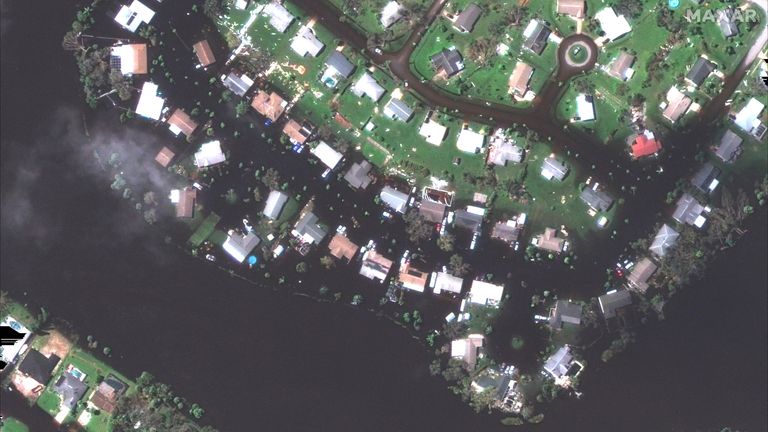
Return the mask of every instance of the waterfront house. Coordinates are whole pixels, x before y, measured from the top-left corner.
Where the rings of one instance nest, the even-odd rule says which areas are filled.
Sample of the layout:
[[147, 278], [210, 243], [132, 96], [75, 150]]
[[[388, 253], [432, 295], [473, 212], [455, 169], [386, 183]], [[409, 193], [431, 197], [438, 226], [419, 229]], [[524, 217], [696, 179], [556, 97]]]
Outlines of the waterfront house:
[[88, 389], [87, 385], [68, 371], [63, 373], [52, 387], [53, 392], [59, 395], [61, 399], [61, 407], [66, 408], [71, 411], [74, 410], [78, 402], [84, 395]]
[[27, 342], [33, 333], [13, 317], [8, 315], [0, 323], [0, 327], [5, 327], [8, 333], [3, 335], [6, 338], [14, 337], [8, 343], [0, 348], [0, 362], [5, 362], [5, 364], [11, 364], [15, 362], [21, 350], [27, 346]]
[[366, 189], [372, 180], [369, 174], [373, 166], [366, 160], [354, 163], [343, 177], [353, 189]]
[[306, 26], [302, 26], [292, 40], [291, 45], [292, 50], [300, 56], [305, 57], [308, 55], [316, 58], [325, 46], [324, 43], [319, 40], [312, 29]]
[[719, 183], [717, 178], [721, 171], [711, 163], [707, 162], [695, 173], [691, 180], [691, 184], [702, 193], [707, 194], [715, 190]]
[[525, 214], [523, 213], [515, 218], [504, 221], [500, 221], [495, 224], [491, 232], [491, 238], [503, 241], [509, 244], [513, 244], [518, 241], [520, 235], [525, 221]]
[[350, 91], [358, 97], [367, 96], [374, 102], [378, 102], [384, 94], [385, 90], [369, 73], [365, 72], [360, 77], [350, 89]]
[[553, 180], [562, 181], [569, 172], [568, 168], [566, 168], [564, 164], [560, 162], [553, 157], [548, 157], [544, 159], [542, 166], [541, 174], [545, 179], [549, 180]]
[[413, 110], [401, 100], [397, 99], [393, 97], [384, 107], [383, 111], [384, 115], [393, 119], [399, 120], [403, 122], [407, 122], [413, 115]]
[[320, 225], [318, 216], [311, 212], [306, 212], [296, 224], [293, 231], [294, 235], [306, 243], [312, 244], [315, 243], [319, 243], [324, 239], [327, 234], [327, 230]]
[[705, 224], [707, 218], [702, 214], [709, 211], [709, 208], [702, 205], [691, 195], [685, 192], [677, 202], [672, 218], [679, 223], [691, 225], [700, 228]]
[[760, 116], [765, 106], [763, 103], [752, 97], [743, 108], [735, 115], [734, 122], [737, 126], [746, 132], [756, 136], [759, 140], [766, 130], [761, 123]]
[[449, 47], [451, 48], [446, 48], [431, 57], [431, 63], [437, 74], [447, 79], [457, 74], [463, 70], [465, 66], [461, 55], [455, 47]]
[[558, 300], [550, 311], [549, 324], [552, 330], [558, 330], [562, 328], [564, 323], [566, 323], [579, 326], [582, 318], [582, 307], [579, 305], [566, 300]]
[[657, 269], [657, 267], [650, 258], [645, 257], [633, 266], [632, 270], [627, 278], [628, 286], [631, 288], [643, 293], [648, 289], [648, 281]]
[[269, 17], [269, 24], [276, 30], [281, 33], [285, 32], [295, 18], [284, 6], [276, 1], [271, 1], [263, 8], [263, 13]]
[[715, 69], [715, 64], [703, 57], [699, 57], [690, 70], [686, 76], [685, 79], [688, 83], [696, 87], [701, 85], [706, 79]]
[[557, 14], [563, 14], [568, 15], [575, 19], [580, 19], [584, 18], [584, 14], [586, 5], [584, 0], [557, 0]]
[[401, 266], [399, 272], [398, 281], [402, 286], [404, 288], [419, 292], [423, 292], [429, 278], [429, 273], [417, 269], [412, 266], [410, 262], [407, 262]]
[[439, 146], [445, 138], [447, 134], [447, 127], [444, 126], [435, 121], [434, 121], [427, 117], [420, 127], [419, 131], [419, 135], [425, 138], [427, 142], [435, 146]]
[[265, 217], [271, 220], [277, 220], [289, 198], [288, 195], [280, 191], [272, 190], [269, 195], [266, 201], [265, 206], [263, 213]]
[[253, 86], [254, 82], [251, 78], [244, 74], [240, 74], [233, 70], [227, 75], [222, 77], [222, 81], [226, 88], [233, 92], [235, 94], [241, 97], [245, 96], [248, 90]]
[[175, 204], [176, 208], [176, 218], [190, 218], [194, 217], [195, 206], [197, 195], [197, 189], [191, 187], [187, 187], [180, 190], [177, 189], [171, 190], [170, 196], [171, 202]]
[[451, 343], [451, 357], [454, 358], [461, 359], [466, 364], [468, 371], [473, 371], [475, 367], [477, 358], [482, 357], [482, 351], [484, 347], [484, 343], [485, 337], [481, 334], [469, 334], [466, 338], [454, 340]]
[[205, 68], [212, 64], [216, 61], [215, 57], [208, 41], [204, 39], [198, 42], [193, 45], [193, 50], [197, 57], [199, 63], [201, 67]]
[[471, 32], [482, 14], [482, 10], [476, 3], [471, 3], [457, 16], [453, 24], [455, 28], [462, 32], [467, 33]]
[[528, 90], [528, 84], [534, 71], [531, 66], [523, 62], [517, 62], [513, 71], [508, 81], [508, 86], [509, 88], [508, 93], [514, 96], [524, 97]]
[[633, 76], [634, 72], [632, 66], [635, 60], [635, 56], [625, 51], [621, 51], [618, 57], [613, 61], [608, 69], [608, 74], [623, 81], [627, 81]]
[[646, 130], [642, 133], [637, 135], [634, 140], [631, 146], [632, 157], [636, 159], [656, 154], [662, 147], [661, 141], [655, 138], [655, 135], [650, 130]]
[[537, 55], [541, 55], [546, 46], [547, 41], [551, 32], [543, 23], [536, 19], [532, 19], [523, 32], [523, 36], [527, 39], [523, 42], [523, 46]]
[[670, 248], [676, 243], [679, 233], [672, 228], [668, 224], [663, 224], [654, 238], [649, 250], [658, 257], [663, 257]]
[[123, 76], [127, 75], [146, 74], [148, 70], [147, 44], [143, 43], [137, 44], [125, 44], [116, 46], [111, 49], [110, 62], [110, 68], [112, 71], [119, 70]]
[[155, 160], [158, 164], [164, 168], [167, 168], [170, 164], [175, 156], [175, 153], [169, 148], [164, 146], [158, 153], [155, 158]]
[[399, 213], [404, 213], [407, 206], [408, 200], [408, 194], [399, 191], [389, 186], [385, 186], [380, 193], [380, 198], [383, 203], [394, 210]]
[[723, 37], [728, 38], [735, 36], [739, 34], [737, 23], [734, 17], [734, 8], [729, 8], [727, 9], [721, 9], [717, 11], [718, 23]]
[[426, 200], [422, 200], [419, 206], [419, 213], [426, 221], [434, 223], [441, 223], [445, 216], [447, 206], [444, 204], [430, 201]]
[[460, 294], [462, 290], [463, 283], [463, 279], [444, 272], [437, 272], [434, 277], [435, 277], [434, 286], [434, 293], [438, 294], [443, 291], [452, 293], [456, 294]]
[[547, 359], [543, 367], [545, 371], [549, 373], [555, 380], [559, 380], [568, 374], [569, 371], [574, 362], [573, 356], [568, 345], [565, 345], [561, 347]]
[[359, 273], [365, 277], [372, 280], [378, 280], [383, 283], [386, 279], [391, 269], [393, 262], [379, 254], [374, 250], [369, 250], [364, 253], [362, 259], [362, 264]]
[[194, 154], [195, 165], [199, 168], [207, 167], [221, 163], [225, 161], [226, 157], [221, 148], [220, 141], [216, 140], [202, 144], [198, 152]]
[[324, 141], [320, 141], [317, 146], [311, 149], [311, 153], [321, 161], [328, 169], [332, 170], [336, 168], [339, 164], [343, 158], [343, 155], [334, 149]]
[[110, 375], [102, 381], [91, 395], [89, 400], [89, 404], [101, 411], [108, 414], [112, 414], [115, 409], [119, 395], [125, 390], [126, 385], [112, 375]]
[[731, 130], [729, 128], [724, 134], [721, 139], [718, 146], [716, 147], [715, 154], [719, 159], [726, 163], [731, 163], [735, 161], [742, 152], [742, 138]]
[[632, 304], [631, 292], [627, 290], [612, 290], [607, 293], [598, 297], [598, 301], [602, 312], [605, 318], [608, 319], [615, 317], [618, 311]]
[[225, 252], [226, 252], [239, 263], [244, 262], [246, 258], [255, 248], [261, 241], [259, 237], [252, 231], [244, 235], [238, 233], [233, 230], [230, 230], [227, 238], [222, 245]]
[[148, 81], [143, 84], [138, 103], [135, 111], [137, 115], [154, 120], [159, 120], [161, 116], [165, 100], [158, 93], [159, 89], [157, 85], [149, 81]]
[[502, 166], [506, 166], [509, 161], [516, 163], [521, 163], [524, 156], [524, 152], [522, 148], [516, 145], [514, 139], [508, 138], [503, 129], [497, 129], [491, 137], [488, 155], [486, 163], [490, 165]]
[[251, 107], [255, 109], [260, 114], [264, 116], [273, 122], [277, 121], [279, 117], [283, 114], [288, 104], [282, 96], [274, 92], [267, 93], [265, 90], [258, 90], [251, 103]]
[[486, 209], [474, 206], [467, 206], [466, 210], [456, 210], [454, 217], [454, 224], [455, 226], [467, 229], [474, 233], [480, 233], [482, 224]]
[[320, 80], [327, 86], [332, 88], [336, 86], [340, 80], [349, 78], [355, 70], [355, 66], [339, 51], [333, 51], [328, 57], [325, 62], [326, 68]]
[[663, 117], [673, 123], [674, 123], [683, 115], [687, 112], [692, 102], [691, 98], [682, 93], [676, 86], [672, 86], [667, 92], [666, 97], [667, 103], [662, 113]]
[[198, 127], [198, 125], [184, 110], [177, 108], [167, 120], [169, 126], [169, 130], [176, 136], [182, 133], [187, 137], [190, 137]]
[[343, 234], [337, 233], [330, 242], [328, 247], [330, 254], [338, 259], [345, 259], [350, 263], [359, 249], [359, 246], [351, 241]]
[[605, 34], [605, 38], [611, 41], [614, 41], [631, 31], [631, 27], [626, 18], [622, 15], [616, 15], [615, 11], [610, 7], [606, 7], [595, 14], [595, 18], [599, 23], [601, 28]]
[[300, 123], [293, 119], [289, 119], [284, 126], [282, 132], [289, 137], [289, 139], [292, 143], [301, 145], [305, 143], [311, 136], [314, 131], [314, 126], [304, 120]]
[[606, 192], [602, 190], [595, 190], [594, 188], [586, 187], [580, 194], [580, 199], [594, 211], [600, 211], [604, 212], [609, 210], [615, 200]]
[[463, 152], [472, 153], [479, 153], [485, 144], [485, 135], [474, 131], [465, 126], [460, 132], [457, 141], [457, 148]]
[[500, 303], [503, 296], [504, 286], [478, 280], [473, 280], [469, 293], [466, 295], [470, 303], [476, 304], [484, 306], [497, 307]]
[[576, 106], [576, 116], [572, 119], [575, 121], [590, 121], [595, 120], [596, 116], [594, 105], [593, 96], [584, 94], [580, 94], [575, 98]]
[[384, 28], [388, 28], [398, 21], [402, 18], [402, 9], [398, 2], [393, 0], [388, 2], [383, 8], [380, 13], [380, 23]]
[[53, 371], [61, 359], [56, 355], [51, 353], [49, 357], [47, 357], [40, 352], [34, 349], [29, 349], [26, 355], [19, 365], [18, 370], [23, 376], [30, 378], [44, 387], [50, 379]]
[[558, 237], [556, 229], [552, 228], [546, 228], [543, 234], [539, 234], [532, 239], [532, 244], [537, 247], [544, 250], [556, 253], [559, 253], [563, 251], [565, 247], [565, 239]]
[[120, 25], [131, 32], [135, 32], [142, 23], [148, 24], [154, 16], [155, 12], [138, 0], [133, 0], [130, 6], [121, 5], [121, 6], [114, 19]]

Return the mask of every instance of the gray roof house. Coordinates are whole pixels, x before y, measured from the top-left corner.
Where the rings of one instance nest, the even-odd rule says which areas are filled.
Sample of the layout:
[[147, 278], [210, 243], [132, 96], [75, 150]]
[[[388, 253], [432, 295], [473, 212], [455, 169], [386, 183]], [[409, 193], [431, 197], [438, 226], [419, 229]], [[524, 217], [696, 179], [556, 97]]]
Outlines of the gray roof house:
[[701, 85], [704, 81], [715, 69], [715, 64], [708, 60], [700, 56], [689, 72], [686, 76], [687, 81], [695, 86]]
[[721, 159], [723, 162], [730, 163], [734, 162], [742, 152], [741, 143], [742, 145], [742, 138], [729, 129], [725, 133], [721, 139], [719, 144], [716, 149], [715, 153], [717, 157]]
[[459, 14], [454, 22], [454, 26], [458, 29], [463, 32], [471, 32], [479, 19], [482, 13], [482, 9], [475, 3], [470, 4]]
[[691, 184], [705, 194], [713, 191], [719, 183], [717, 179], [721, 171], [711, 163], [707, 162], [698, 170], [691, 180]]
[[609, 194], [604, 191], [600, 190], [597, 191], [587, 186], [581, 193], [580, 196], [581, 200], [591, 208], [596, 211], [607, 211], [612, 205], [614, 200]]
[[360, 76], [360, 77], [350, 89], [352, 93], [359, 97], [365, 95], [375, 102], [379, 101], [385, 92], [385, 89], [377, 83], [377, 81], [367, 72]]
[[549, 180], [555, 179], [559, 181], [562, 181], [568, 173], [568, 169], [566, 168], [564, 164], [551, 157], [549, 157], [544, 160], [541, 173], [543, 177]]
[[385, 186], [380, 193], [380, 198], [385, 204], [393, 209], [399, 213], [403, 213], [407, 205], [408, 199], [408, 194], [399, 191], [389, 186]]
[[702, 214], [706, 209], [691, 195], [685, 192], [677, 202], [675, 210], [672, 216], [675, 221], [682, 224], [686, 224], [698, 227], [702, 227], [706, 219]]
[[663, 257], [669, 249], [676, 243], [679, 233], [665, 223], [657, 233], [649, 249], [652, 253], [659, 257]]
[[546, 45], [549, 36], [551, 32], [543, 23], [537, 21], [537, 25], [533, 31], [525, 41], [523, 45], [526, 48], [539, 55], [542, 53]]
[[430, 222], [437, 223], [441, 223], [445, 215], [446, 205], [441, 203], [434, 202], [426, 200], [423, 200], [420, 204], [419, 208], [419, 212], [424, 219]]
[[615, 317], [616, 311], [633, 303], [632, 302], [630, 291], [626, 290], [615, 290], [598, 297], [601, 310], [605, 318], [608, 319]]
[[734, 18], [734, 11], [733, 7], [728, 9], [722, 9], [718, 10], [718, 24], [724, 37], [727, 38], [740, 34], [738, 28]]
[[552, 329], [561, 329], [563, 323], [568, 323], [576, 325], [580, 325], [582, 314], [582, 307], [579, 305], [566, 300], [558, 300], [555, 305], [551, 310], [549, 324]]
[[558, 351], [548, 358], [543, 367], [551, 375], [556, 379], [557, 379], [568, 373], [573, 361], [573, 357], [570, 351], [570, 347], [566, 346], [561, 347]]
[[464, 69], [463, 59], [460, 53], [453, 47], [449, 49], [444, 49], [431, 57], [431, 64], [438, 74], [444, 73], [448, 79], [461, 71]]
[[383, 110], [384, 114], [389, 117], [393, 119], [398, 119], [406, 123], [413, 115], [413, 110], [409, 107], [402, 101], [393, 97], [385, 106]]
[[273, 190], [270, 193], [266, 202], [265, 207], [263, 212], [264, 216], [270, 219], [274, 220], [278, 218], [284, 206], [288, 199], [288, 195], [282, 192]]
[[224, 80], [223, 84], [231, 91], [242, 98], [254, 83], [250, 78], [245, 75], [239, 76], [233, 70]]
[[55, 383], [53, 387], [54, 392], [61, 396], [63, 406], [73, 410], [78, 402], [89, 388], [85, 384], [69, 372], [64, 372]]
[[326, 66], [333, 69], [336, 73], [344, 78], [348, 78], [354, 71], [355, 67], [341, 52], [337, 51], [333, 51], [328, 57], [325, 62]]
[[455, 212], [454, 225], [471, 230], [473, 232], [479, 232], [483, 221], [483, 215], [476, 213], [467, 211], [462, 209]]
[[354, 163], [343, 177], [349, 184], [349, 185], [355, 189], [365, 189], [370, 184], [371, 180], [369, 174], [372, 168], [371, 164], [366, 160]]
[[313, 243], [320, 243], [327, 234], [327, 231], [319, 225], [319, 219], [313, 212], [307, 212], [297, 223], [294, 229], [296, 232], [308, 242]]

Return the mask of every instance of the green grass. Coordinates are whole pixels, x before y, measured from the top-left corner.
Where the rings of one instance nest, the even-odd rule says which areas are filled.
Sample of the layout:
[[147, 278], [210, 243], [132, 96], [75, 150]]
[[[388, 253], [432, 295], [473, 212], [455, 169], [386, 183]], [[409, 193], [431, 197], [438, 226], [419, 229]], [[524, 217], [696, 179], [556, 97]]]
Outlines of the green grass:
[[30, 430], [25, 424], [18, 420], [12, 417], [8, 417], [3, 420], [3, 424], [0, 427], [0, 432], [29, 432]]
[[[49, 388], [46, 388], [41, 394], [36, 403], [39, 407], [53, 417], [57, 415], [60, 410], [61, 398]], [[53, 379], [52, 382], [56, 382]]]
[[0, 310], [0, 321], [4, 320], [7, 316], [11, 316], [30, 330], [38, 326], [38, 318], [29, 310], [26, 307], [19, 303], [10, 300], [3, 304]]
[[211, 212], [189, 238], [188, 243], [195, 247], [199, 246], [201, 244], [213, 234], [216, 226], [220, 220], [220, 216], [215, 213]]
[[[381, 24], [379, 16], [380, 12], [390, 0], [361, 0], [361, 6], [356, 13], [344, 7], [346, 0], [329, 0], [333, 5], [345, 14], [348, 23], [352, 24], [360, 32], [367, 35], [379, 34], [386, 35], [386, 41], [382, 47], [385, 51], [392, 51], [400, 49], [404, 44], [411, 32], [411, 24], [407, 21], [402, 19], [392, 25], [389, 29], [385, 29]], [[422, 2], [425, 9], [432, 3], [427, 0]]]

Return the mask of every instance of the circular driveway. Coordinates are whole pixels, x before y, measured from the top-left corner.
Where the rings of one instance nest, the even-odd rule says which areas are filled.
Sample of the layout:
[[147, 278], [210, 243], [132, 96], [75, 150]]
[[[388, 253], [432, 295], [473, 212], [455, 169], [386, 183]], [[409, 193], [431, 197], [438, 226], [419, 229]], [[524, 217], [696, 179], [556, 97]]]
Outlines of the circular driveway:
[[[575, 34], [567, 37], [562, 40], [558, 48], [558, 80], [564, 81], [578, 74], [593, 68], [596, 62], [598, 54], [598, 48], [591, 38], [582, 34]], [[581, 48], [581, 52], [575, 57], [572, 52], [577, 47]]]

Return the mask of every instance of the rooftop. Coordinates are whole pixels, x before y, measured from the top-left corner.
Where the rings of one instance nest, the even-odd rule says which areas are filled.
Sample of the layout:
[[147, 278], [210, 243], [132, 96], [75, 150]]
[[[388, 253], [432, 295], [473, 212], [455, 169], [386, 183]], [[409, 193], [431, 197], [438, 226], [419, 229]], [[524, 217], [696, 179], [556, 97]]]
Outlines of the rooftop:
[[464, 69], [463, 59], [461, 55], [454, 46], [449, 49], [444, 49], [431, 57], [431, 64], [438, 74], [443, 74], [448, 78], [452, 77]]
[[404, 288], [420, 292], [423, 292], [426, 285], [429, 279], [429, 273], [417, 269], [411, 266], [410, 262], [407, 262], [401, 266], [399, 273], [398, 280]]
[[264, 216], [269, 219], [274, 220], [278, 219], [283, 208], [289, 198], [288, 195], [280, 191], [272, 190], [267, 198], [263, 212]]
[[419, 134], [424, 137], [425, 137], [427, 142], [434, 145], [439, 146], [445, 138], [448, 128], [430, 119], [422, 124], [419, 130]]
[[385, 105], [384, 110], [384, 114], [389, 117], [393, 119], [399, 119], [400, 121], [407, 122], [413, 115], [413, 110], [402, 101], [395, 98], [391, 98], [389, 102]]
[[382, 202], [399, 213], [403, 213], [407, 205], [408, 199], [408, 194], [396, 190], [389, 186], [385, 186], [380, 193], [380, 197]]
[[223, 244], [223, 249], [238, 262], [240, 263], [244, 262], [246, 258], [260, 242], [259, 237], [254, 232], [250, 232], [246, 235], [242, 235], [233, 231], [230, 231], [227, 238]]
[[458, 29], [464, 32], [471, 32], [482, 13], [482, 10], [477, 4], [471, 3], [459, 14], [454, 22], [454, 26]]
[[580, 196], [581, 200], [591, 208], [596, 211], [608, 211], [612, 205], [614, 200], [607, 192], [600, 190], [596, 190], [590, 187], [586, 187], [581, 193]]
[[251, 106], [260, 114], [266, 117], [272, 121], [277, 121], [279, 117], [283, 114], [288, 104], [283, 97], [274, 92], [267, 93], [267, 91], [259, 90], [252, 100]]
[[370, 74], [366, 72], [357, 80], [351, 88], [350, 91], [357, 96], [361, 97], [364, 95], [368, 96], [372, 101], [377, 102], [379, 101], [385, 92], [385, 89], [379, 85], [375, 79]]
[[676, 243], [679, 233], [665, 223], [657, 233], [649, 249], [652, 253], [659, 257], [663, 257], [670, 248]]
[[464, 127], [459, 134], [457, 141], [457, 148], [462, 151], [469, 153], [477, 153], [481, 150], [485, 143], [485, 135]]
[[176, 135], [182, 133], [188, 137], [192, 135], [199, 125], [183, 110], [178, 107], [168, 119], [169, 129]]
[[254, 82], [251, 78], [244, 74], [239, 75], [234, 71], [232, 71], [224, 78], [223, 83], [227, 88], [238, 96], [243, 97], [252, 86]]
[[268, 3], [263, 9], [263, 13], [270, 17], [269, 22], [271, 26], [281, 33], [285, 32], [295, 18], [284, 6], [277, 2], [273, 1]]
[[211, 166], [225, 161], [226, 157], [221, 148], [220, 141], [216, 140], [202, 144], [198, 152], [194, 154], [195, 165], [199, 168]]
[[309, 55], [315, 58], [321, 52], [325, 45], [317, 38], [313, 30], [310, 27], [304, 26], [299, 29], [296, 35], [292, 40], [291, 47], [297, 54], [303, 57]]
[[626, 34], [631, 31], [631, 27], [626, 19], [623, 15], [616, 15], [615, 11], [610, 7], [606, 7], [595, 14], [595, 18], [599, 21], [601, 27], [604, 32], [607, 39], [613, 41]]
[[443, 291], [451, 292], [456, 294], [460, 294], [462, 290], [463, 279], [444, 272], [436, 272], [434, 292], [437, 294]]
[[310, 152], [317, 157], [327, 168], [332, 169], [336, 168], [341, 160], [343, 159], [343, 155], [334, 149], [325, 142], [321, 140]]
[[553, 354], [547, 359], [543, 367], [545, 371], [546, 371], [556, 379], [557, 379], [567, 374], [573, 362], [573, 357], [568, 346], [562, 346]]
[[629, 291], [625, 290], [614, 290], [598, 297], [598, 299], [602, 313], [606, 319], [613, 318], [616, 314], [617, 310], [632, 304], [632, 299]]
[[142, 43], [140, 44], [126, 44], [113, 47], [111, 51], [111, 56], [119, 60], [120, 70], [123, 75], [142, 74], [146, 74], [148, 71], [148, 66], [147, 45]]
[[193, 50], [197, 56], [199, 62], [202, 67], [206, 67], [216, 62], [216, 60], [211, 48], [207, 40], [201, 40], [193, 45]]
[[363, 256], [363, 260], [360, 271], [359, 273], [365, 277], [373, 280], [377, 279], [383, 282], [387, 277], [393, 263], [392, 261], [379, 254], [374, 250], [369, 250]]
[[666, 96], [668, 103], [662, 114], [667, 119], [673, 123], [677, 121], [682, 115], [686, 113], [692, 102], [690, 98], [681, 92], [677, 87], [673, 86], [668, 91]]
[[344, 78], [348, 78], [354, 71], [355, 67], [341, 52], [337, 51], [333, 51], [328, 57], [325, 62], [328, 67], [333, 69], [336, 73]]
[[158, 153], [155, 158], [155, 161], [163, 167], [168, 167], [175, 156], [175, 153], [167, 147], [164, 146]]
[[362, 160], [364, 161], [354, 163], [343, 177], [350, 185], [353, 189], [366, 189], [372, 180], [369, 176], [372, 166], [367, 160]]
[[143, 84], [138, 103], [135, 111], [138, 115], [155, 120], [159, 120], [161, 115], [164, 103], [164, 99], [158, 95], [158, 86], [150, 81], [147, 81]]
[[576, 325], [580, 325], [582, 314], [582, 307], [579, 305], [566, 300], [558, 300], [555, 304], [554, 308], [551, 310], [549, 323], [551, 328], [556, 329], [560, 329], [563, 323], [567, 323]]
[[55, 383], [53, 387], [54, 392], [61, 396], [62, 402], [62, 406], [72, 410], [75, 408], [77, 403], [83, 396], [88, 389], [87, 385], [81, 381], [69, 372], [64, 372]]
[[501, 301], [504, 290], [504, 285], [498, 285], [483, 281], [477, 280], [473, 280], [468, 296], [468, 300], [472, 303], [487, 306], [498, 306]]
[[359, 246], [352, 242], [344, 235], [337, 233], [330, 242], [328, 247], [331, 255], [339, 259], [345, 258], [347, 261], [351, 261], [354, 257], [359, 249]]
[[627, 279], [630, 286], [642, 292], [646, 291], [648, 287], [648, 281], [655, 271], [656, 271], [657, 267], [650, 258], [645, 257], [633, 266], [632, 270]]
[[717, 179], [721, 171], [711, 163], [707, 162], [696, 172], [691, 180], [691, 184], [702, 192], [707, 193], [714, 191], [719, 183]]
[[539, 55], [542, 53], [545, 48], [548, 39], [551, 32], [543, 23], [535, 19], [530, 21], [523, 33], [523, 35], [526, 39], [523, 44], [524, 47]]
[[568, 173], [568, 168], [566, 168], [564, 164], [552, 157], [548, 157], [543, 160], [541, 175], [548, 180], [554, 179], [560, 181], [562, 181]]
[[302, 240], [308, 243], [319, 243], [324, 239], [328, 232], [319, 224], [319, 219], [313, 212], [306, 212], [297, 223], [294, 229], [295, 231]]
[[574, 18], [584, 18], [585, 4], [585, 0], [557, 0], [557, 13], [564, 14], [568, 15]]
[[633, 158], [639, 158], [652, 155], [658, 152], [662, 147], [661, 141], [655, 139], [652, 133], [640, 133], [635, 139], [631, 147]]
[[528, 90], [528, 84], [533, 72], [533, 68], [524, 62], [517, 62], [508, 82], [509, 90], [509, 94], [517, 95], [523, 97]]
[[536, 236], [535, 241], [536, 241], [535, 245], [539, 248], [553, 252], [557, 253], [562, 252], [564, 247], [565, 239], [557, 237], [557, 231], [553, 228], [546, 228], [543, 234]]
[[630, 79], [634, 72], [631, 68], [635, 60], [635, 56], [623, 50], [616, 59], [611, 64], [608, 70], [609, 75], [624, 81]]
[[60, 358], [54, 354], [47, 357], [35, 349], [30, 349], [18, 367], [18, 370], [23, 374], [33, 379], [42, 385], [46, 385], [50, 379], [53, 370], [59, 362]]
[[690, 83], [696, 86], [701, 85], [704, 81], [715, 69], [715, 64], [708, 60], [702, 57], [699, 57], [692, 67], [689, 72], [686, 76], [686, 80]]
[[742, 148], [741, 149], [742, 138], [729, 129], [724, 134], [720, 141], [719, 145], [717, 146], [715, 154], [719, 158], [724, 162], [729, 163], [733, 162], [741, 154]]

